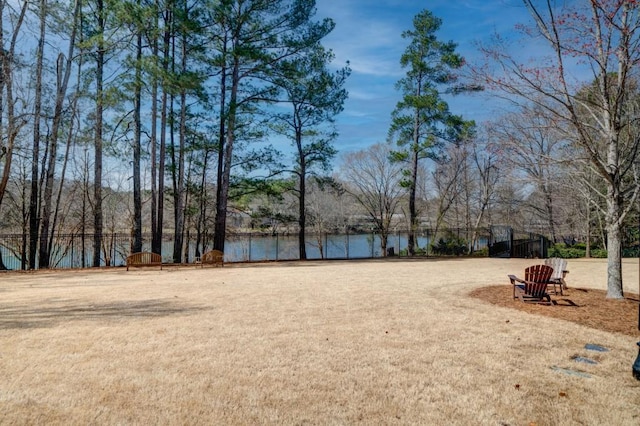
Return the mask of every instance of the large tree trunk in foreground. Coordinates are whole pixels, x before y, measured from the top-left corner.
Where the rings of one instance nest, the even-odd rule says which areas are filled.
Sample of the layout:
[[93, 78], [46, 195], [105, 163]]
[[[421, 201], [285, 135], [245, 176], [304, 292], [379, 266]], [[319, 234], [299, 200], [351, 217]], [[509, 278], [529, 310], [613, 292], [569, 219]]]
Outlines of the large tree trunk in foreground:
[[624, 296], [622, 282], [622, 236], [620, 220], [622, 207], [620, 197], [617, 193], [617, 185], [609, 185], [607, 199], [607, 271], [608, 277], [607, 298], [622, 299]]

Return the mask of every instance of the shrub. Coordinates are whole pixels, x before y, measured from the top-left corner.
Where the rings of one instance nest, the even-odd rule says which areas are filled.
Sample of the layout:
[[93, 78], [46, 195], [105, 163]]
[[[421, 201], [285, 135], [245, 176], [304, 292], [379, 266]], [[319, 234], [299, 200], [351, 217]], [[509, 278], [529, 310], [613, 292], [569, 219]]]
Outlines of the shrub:
[[452, 234], [448, 234], [446, 238], [440, 238], [436, 245], [431, 244], [432, 252], [437, 255], [463, 255], [467, 253], [467, 241]]
[[415, 247], [415, 255], [422, 256], [423, 256], [427, 255], [427, 251], [426, 248]]
[[[414, 252], [416, 256], [426, 256], [427, 252], [426, 248], [421, 248], [416, 246], [414, 249]], [[400, 249], [398, 255], [401, 257], [406, 257], [409, 255], [408, 250], [408, 248], [403, 248], [405, 249]]]
[[586, 251], [584, 248], [579, 248], [575, 246], [568, 247], [563, 243], [558, 243], [549, 248], [548, 253], [548, 257], [558, 257], [566, 259], [577, 258], [585, 257]]
[[581, 242], [574, 244], [572, 247], [576, 249], [585, 250], [586, 252], [586, 243]]
[[484, 247], [480, 249], [474, 251], [471, 255], [475, 257], [488, 257], [489, 255], [489, 249], [488, 247]]
[[[427, 249], [425, 248], [415, 247], [414, 250], [413, 250], [416, 256], [426, 256], [427, 254]], [[405, 249], [400, 249], [399, 253], [398, 251], [398, 256], [402, 257], [406, 257], [409, 256], [409, 249], [407, 248], [403, 248]]]
[[[568, 259], [585, 257], [586, 253], [586, 243], [578, 243], [569, 247], [563, 243], [558, 243], [549, 248], [548, 253], [548, 257], [558, 257]], [[622, 257], [640, 257], [640, 244], [632, 247], [627, 247], [622, 249]], [[590, 254], [592, 258], [607, 258], [607, 250], [603, 248], [592, 247]]]
[[591, 251], [591, 257], [596, 258], [607, 258], [607, 250], [603, 249], [594, 249], [592, 250]]

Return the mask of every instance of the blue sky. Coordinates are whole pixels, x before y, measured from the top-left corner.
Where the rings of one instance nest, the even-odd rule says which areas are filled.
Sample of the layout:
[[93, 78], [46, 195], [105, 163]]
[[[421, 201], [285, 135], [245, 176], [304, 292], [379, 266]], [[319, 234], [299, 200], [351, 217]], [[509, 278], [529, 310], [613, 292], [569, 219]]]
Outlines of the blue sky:
[[[341, 152], [355, 151], [385, 140], [389, 126], [391, 113], [401, 96], [395, 88], [395, 83], [406, 74], [398, 62], [408, 42], [401, 37], [402, 32], [412, 28], [414, 16], [426, 8], [443, 21], [438, 37], [444, 41], [455, 41], [458, 45], [458, 51], [470, 62], [479, 57], [474, 42], [486, 41], [496, 32], [507, 36], [513, 33], [516, 24], [529, 21], [529, 15], [520, 0], [430, 0], [425, 1], [407, 0], [317, 0], [318, 18], [329, 17], [335, 21], [337, 27], [325, 40], [324, 45], [333, 50], [336, 55], [335, 66], [343, 66], [348, 59], [353, 71], [346, 85], [350, 95], [343, 111], [337, 119], [339, 136], [334, 145]], [[491, 118], [496, 102], [484, 95], [462, 95], [447, 99], [452, 112], [480, 122]]]

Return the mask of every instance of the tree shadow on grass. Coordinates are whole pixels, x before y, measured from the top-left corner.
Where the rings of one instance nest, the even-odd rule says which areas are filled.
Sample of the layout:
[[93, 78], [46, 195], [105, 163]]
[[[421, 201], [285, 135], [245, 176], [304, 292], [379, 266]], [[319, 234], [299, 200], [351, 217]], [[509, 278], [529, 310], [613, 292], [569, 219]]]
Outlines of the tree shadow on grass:
[[65, 300], [41, 305], [36, 307], [28, 305], [6, 305], [0, 304], [0, 329], [26, 329], [54, 327], [68, 322], [92, 320], [97, 321], [119, 321], [163, 317], [177, 315], [188, 315], [211, 309], [210, 307], [191, 305], [179, 301], [167, 299], [152, 299], [137, 301], [121, 301], [106, 303], [84, 303], [78, 300]]

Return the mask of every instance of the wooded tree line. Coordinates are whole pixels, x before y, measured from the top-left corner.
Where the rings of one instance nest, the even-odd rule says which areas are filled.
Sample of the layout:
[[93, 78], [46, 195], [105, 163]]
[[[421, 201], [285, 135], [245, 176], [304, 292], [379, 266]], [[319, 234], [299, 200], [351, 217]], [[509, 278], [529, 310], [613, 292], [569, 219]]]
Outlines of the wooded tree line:
[[[605, 0], [572, 3], [569, 9], [557, 8], [553, 2], [523, 2], [531, 11], [533, 26], [522, 26], [521, 40], [496, 39], [493, 45], [477, 47], [485, 54], [486, 64], [467, 64], [454, 43], [437, 39], [441, 21], [427, 10], [419, 13], [403, 36], [407, 46], [399, 61], [406, 75], [397, 83], [400, 102], [392, 113], [389, 135], [381, 135], [379, 144], [342, 156], [332, 175], [337, 152], [334, 119], [343, 109], [350, 65], [336, 65], [321, 40], [335, 27], [331, 19], [316, 20], [314, 0], [173, 0], [132, 2], [123, 0], [1, 1], [0, 192], [1, 231], [26, 234], [24, 252], [30, 268], [47, 267], [56, 232], [80, 232], [94, 235], [92, 265], [105, 261], [104, 233], [124, 230], [132, 233], [132, 251], [141, 251], [144, 231], [152, 233], [151, 250], [160, 253], [164, 229], [174, 234], [173, 262], [185, 262], [186, 241], [195, 242], [197, 255], [209, 247], [223, 250], [229, 220], [241, 215], [250, 217], [250, 227], [298, 232], [301, 259], [305, 258], [305, 234], [339, 230], [366, 222], [384, 237], [396, 226], [409, 230], [408, 254], [417, 252], [416, 230], [427, 225], [438, 233], [450, 228], [477, 230], [493, 223], [546, 234], [554, 241], [571, 240], [595, 241], [609, 249], [610, 297], [622, 295], [620, 268], [622, 230], [637, 220], [638, 174], [638, 9], [635, 1]], [[485, 89], [511, 102], [509, 112], [486, 123], [474, 123], [448, 109], [447, 98]], [[534, 66], [508, 43], [546, 39], [550, 54]], [[572, 70], [585, 63], [590, 75], [577, 78]]]
[[[92, 264], [97, 267], [105, 258], [102, 237], [108, 227], [131, 230], [133, 237], [132, 251], [141, 251], [143, 229], [152, 232], [151, 250], [160, 253], [164, 229], [171, 229], [174, 236], [173, 261], [182, 262], [185, 232], [194, 232], [198, 251], [208, 246], [224, 251], [229, 205], [247, 194], [267, 191], [268, 176], [296, 175], [295, 192], [304, 206], [306, 177], [328, 166], [334, 153], [332, 118], [340, 112], [347, 95], [343, 85], [350, 72], [348, 65], [331, 69], [333, 55], [320, 42], [335, 27], [331, 19], [316, 20], [314, 0], [176, 0], [135, 2], [116, 0], [79, 0], [71, 1], [0, 1], [2, 58], [1, 103], [2, 154], [0, 192], [3, 230], [18, 230], [30, 237], [24, 251], [30, 267], [48, 267], [53, 233], [68, 230], [94, 234]], [[283, 158], [269, 138], [278, 133], [296, 148], [292, 158]], [[123, 206], [120, 202], [123, 193], [131, 194]], [[303, 228], [306, 222], [302, 213], [298, 219]]]

